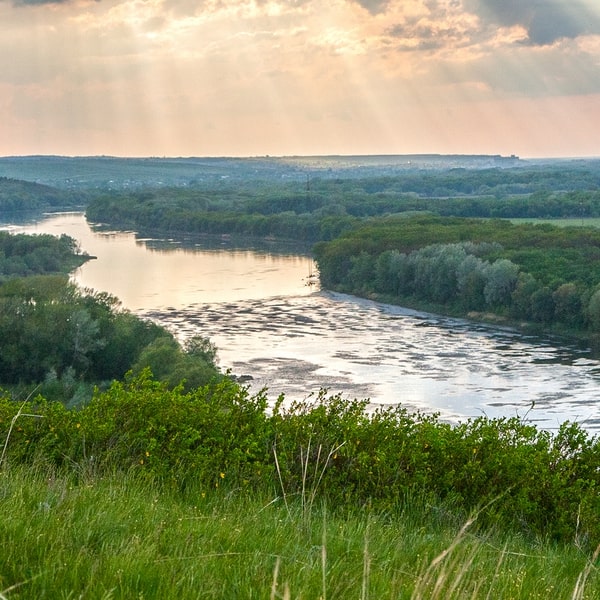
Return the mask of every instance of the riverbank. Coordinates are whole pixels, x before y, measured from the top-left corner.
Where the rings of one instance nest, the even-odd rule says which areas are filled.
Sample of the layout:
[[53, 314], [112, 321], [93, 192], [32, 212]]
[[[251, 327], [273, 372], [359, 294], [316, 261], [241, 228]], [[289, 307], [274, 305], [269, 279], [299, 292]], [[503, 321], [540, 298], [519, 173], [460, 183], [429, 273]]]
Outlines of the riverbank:
[[220, 368], [253, 378], [247, 382], [254, 393], [266, 388], [273, 403], [281, 393], [292, 403], [317, 394], [321, 388], [352, 398], [369, 399], [373, 408], [400, 405], [408, 409], [440, 414], [447, 421], [455, 423], [479, 416], [508, 417], [527, 414], [528, 421], [553, 432], [566, 420], [576, 421], [593, 433], [600, 432], [598, 361], [591, 358], [589, 349], [573, 345], [561, 345], [557, 339], [524, 334], [515, 329], [427, 313], [333, 292], [321, 291], [302, 296], [279, 296], [255, 300], [202, 304], [141, 313], [168, 328], [183, 340], [198, 334], [207, 336], [217, 345]]
[[267, 386], [274, 402], [281, 392], [291, 401], [301, 400], [323, 388], [350, 398], [369, 398], [375, 407], [401, 404], [409, 409], [441, 414], [447, 421], [458, 422], [484, 414], [491, 417], [509, 417], [526, 414], [538, 426], [554, 432], [565, 420], [577, 421], [593, 433], [600, 432], [598, 365], [587, 349], [505, 327], [423, 313], [342, 294], [321, 292], [304, 284], [313, 262], [303, 256], [265, 256], [226, 250], [215, 252], [196, 248], [182, 249], [178, 243], [165, 246], [137, 239], [133, 234], [99, 234], [92, 231], [82, 215], [53, 215], [21, 231], [70, 235], [80, 241], [81, 248], [100, 258], [88, 262], [74, 274], [74, 280], [83, 287], [106, 292], [121, 299], [124, 308], [165, 325], [182, 341], [194, 335], [208, 337], [217, 345], [221, 368], [239, 375], [250, 375], [253, 392]]
[[[600, 335], [579, 329], [567, 327], [563, 324], [554, 324], [550, 327], [537, 323], [520, 319], [513, 319], [508, 316], [486, 311], [465, 311], [452, 305], [435, 303], [410, 296], [396, 296], [374, 293], [362, 294], [353, 292], [353, 295], [374, 301], [441, 316], [467, 320], [477, 323], [494, 326], [503, 329], [509, 329], [519, 331], [526, 335], [545, 336], [569, 344], [575, 344], [582, 347], [587, 346], [593, 351], [594, 357], [600, 357]], [[342, 293], [345, 287], [333, 290]]]

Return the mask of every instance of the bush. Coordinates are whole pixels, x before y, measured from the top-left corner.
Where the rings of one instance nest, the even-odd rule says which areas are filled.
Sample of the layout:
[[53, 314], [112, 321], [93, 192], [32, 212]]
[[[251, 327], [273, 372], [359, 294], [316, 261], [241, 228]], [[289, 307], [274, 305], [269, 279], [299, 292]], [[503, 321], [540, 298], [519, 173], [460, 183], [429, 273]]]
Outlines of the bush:
[[554, 436], [519, 419], [475, 419], [454, 426], [427, 415], [409, 413], [400, 406], [368, 413], [366, 401], [349, 401], [321, 392], [317, 397], [285, 407], [282, 396], [269, 416], [264, 392], [250, 397], [247, 389], [226, 378], [190, 392], [156, 381], [147, 370], [96, 394], [89, 405], [79, 410], [67, 410], [62, 404], [39, 398], [19, 404], [5, 396], [0, 398], [0, 439], [5, 441], [0, 468], [43, 461], [77, 473], [136, 472], [184, 490], [191, 483], [207, 488], [224, 486], [276, 491], [284, 496], [300, 496], [305, 509], [321, 498], [333, 507], [373, 506], [385, 511], [394, 509], [407, 498], [424, 495], [432, 502], [444, 501], [467, 513], [484, 507], [477, 522], [590, 546], [600, 543], [600, 442], [573, 423], [565, 423]]

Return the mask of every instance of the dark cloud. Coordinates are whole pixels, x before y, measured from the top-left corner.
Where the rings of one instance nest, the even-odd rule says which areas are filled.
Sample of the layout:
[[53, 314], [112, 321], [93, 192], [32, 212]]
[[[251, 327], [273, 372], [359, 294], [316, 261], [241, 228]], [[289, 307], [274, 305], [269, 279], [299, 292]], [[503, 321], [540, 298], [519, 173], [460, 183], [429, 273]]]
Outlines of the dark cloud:
[[364, 8], [372, 14], [378, 14], [384, 11], [388, 4], [390, 0], [355, 0], [358, 4]]
[[503, 26], [509, 26], [520, 25], [527, 30], [529, 43], [533, 45], [548, 45], [561, 38], [574, 38], [581, 35], [600, 33], [600, 11], [591, 4], [585, 0], [464, 0], [465, 7], [481, 17], [484, 21]]

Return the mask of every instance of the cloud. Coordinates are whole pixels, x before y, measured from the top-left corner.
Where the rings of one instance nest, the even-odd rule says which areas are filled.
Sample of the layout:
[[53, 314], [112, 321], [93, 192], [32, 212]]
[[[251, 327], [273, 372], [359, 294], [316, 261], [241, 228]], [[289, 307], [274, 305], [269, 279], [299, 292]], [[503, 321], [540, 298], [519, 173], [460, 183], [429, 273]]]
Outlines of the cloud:
[[389, 4], [389, 0], [356, 0], [357, 3], [364, 8], [370, 13], [374, 15], [383, 12]]
[[402, 42], [399, 48], [406, 50], [433, 50], [446, 47], [450, 45], [456, 45], [461, 43], [465, 36], [465, 31], [449, 23], [441, 22], [425, 22], [424, 20], [406, 19], [404, 23], [393, 25], [386, 30], [385, 34]]
[[465, 7], [479, 16], [484, 22], [504, 26], [521, 26], [527, 31], [529, 43], [533, 45], [548, 45], [560, 39], [567, 38], [571, 39], [588, 34], [600, 34], [600, 12], [597, 5], [589, 0], [464, 0]]
[[65, 4], [73, 0], [12, 0], [12, 4], [15, 6], [36, 6], [52, 4]]

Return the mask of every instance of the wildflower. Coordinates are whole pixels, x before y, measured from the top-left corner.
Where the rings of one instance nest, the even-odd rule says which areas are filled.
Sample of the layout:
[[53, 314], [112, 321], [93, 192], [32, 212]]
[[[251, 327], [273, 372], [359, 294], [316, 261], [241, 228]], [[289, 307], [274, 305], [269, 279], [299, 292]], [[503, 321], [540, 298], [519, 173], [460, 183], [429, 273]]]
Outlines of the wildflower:
[[220, 475], [221, 479], [224, 479], [225, 477], [225, 473], [221, 472]]

